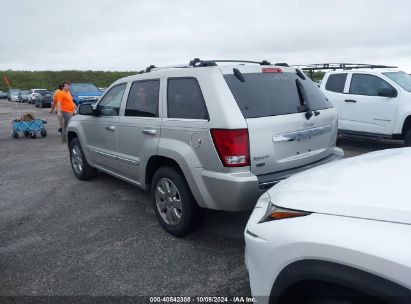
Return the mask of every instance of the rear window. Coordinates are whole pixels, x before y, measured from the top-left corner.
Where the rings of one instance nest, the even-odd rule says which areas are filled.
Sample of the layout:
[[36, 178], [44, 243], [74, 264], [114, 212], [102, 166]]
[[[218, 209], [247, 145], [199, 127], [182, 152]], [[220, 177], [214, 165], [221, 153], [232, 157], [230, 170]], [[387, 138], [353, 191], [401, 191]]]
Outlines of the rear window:
[[338, 93], [343, 93], [347, 76], [347, 73], [342, 73], [340, 74], [331, 74], [328, 79], [326, 85], [325, 89], [328, 91], [330, 91]]
[[297, 89], [296, 80], [300, 81], [304, 88], [307, 104], [311, 110], [320, 110], [332, 107], [331, 103], [328, 102], [317, 86], [309, 79], [304, 80], [298, 77], [296, 73], [285, 73], [243, 73], [244, 83], [232, 74], [223, 75], [242, 113], [245, 118], [253, 118], [282, 115], [297, 113], [300, 101]]

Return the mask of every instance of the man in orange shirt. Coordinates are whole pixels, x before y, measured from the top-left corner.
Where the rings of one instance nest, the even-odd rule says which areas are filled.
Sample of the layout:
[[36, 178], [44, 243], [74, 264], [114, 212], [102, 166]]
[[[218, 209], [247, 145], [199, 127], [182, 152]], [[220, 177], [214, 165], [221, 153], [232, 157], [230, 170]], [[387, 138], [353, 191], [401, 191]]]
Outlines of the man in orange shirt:
[[[50, 113], [54, 113], [55, 111], [57, 114], [57, 101], [58, 95], [62, 90], [64, 85], [60, 84], [54, 94], [51, 108]], [[61, 116], [58, 116], [59, 120], [59, 127], [58, 131], [61, 132], [62, 132], [63, 125], [63, 121]]]
[[70, 82], [64, 82], [62, 91], [58, 94], [57, 99], [57, 113], [60, 118], [61, 116], [63, 120], [62, 141], [64, 144], [66, 141], [67, 131], [67, 127], [68, 123], [71, 118], [75, 113], [77, 109], [77, 108], [74, 102], [70, 93]]

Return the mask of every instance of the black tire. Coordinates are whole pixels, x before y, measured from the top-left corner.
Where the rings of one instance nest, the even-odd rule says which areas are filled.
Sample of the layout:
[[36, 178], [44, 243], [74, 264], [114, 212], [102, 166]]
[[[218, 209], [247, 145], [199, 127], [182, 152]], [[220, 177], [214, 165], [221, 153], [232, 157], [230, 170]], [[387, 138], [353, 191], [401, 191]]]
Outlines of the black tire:
[[28, 131], [24, 131], [23, 133], [25, 137], [29, 137], [30, 136], [30, 132]]
[[411, 147], [411, 127], [410, 130], [409, 128], [405, 134], [404, 139], [404, 146], [409, 147]]
[[40, 133], [42, 137], [46, 137], [47, 135], [47, 130], [46, 129], [42, 129]]
[[69, 144], [70, 158], [70, 162], [74, 173], [77, 178], [81, 180], [88, 180], [96, 175], [97, 170], [89, 165], [84, 155], [80, 142], [78, 138], [74, 138]]
[[14, 139], [18, 139], [19, 135], [18, 132], [14, 131], [12, 132], [12, 136]]
[[303, 304], [383, 304], [383, 302], [378, 299], [356, 290], [341, 286], [334, 286], [330, 284], [324, 283], [316, 283], [320, 285], [313, 284], [315, 285], [309, 287], [307, 286], [305, 291], [292, 294], [289, 295], [292, 297], [283, 299], [282, 303]]
[[36, 139], [37, 137], [37, 136], [36, 132], [32, 132], [30, 135], [30, 136], [32, 139]]
[[[182, 173], [178, 170], [171, 167], [160, 167], [154, 175], [151, 186], [151, 199], [155, 213], [160, 223], [167, 232], [175, 236], [180, 237], [188, 234], [192, 232], [201, 225], [204, 212], [204, 210], [198, 206]], [[162, 184], [163, 183], [168, 183], [168, 190], [174, 187], [178, 190], [173, 195], [171, 192], [161, 195]], [[162, 209], [157, 203], [157, 198], [161, 204], [165, 206]], [[167, 213], [175, 224], [167, 220]], [[171, 201], [167, 201], [164, 197], [168, 195]], [[178, 203], [178, 207], [174, 204]]]

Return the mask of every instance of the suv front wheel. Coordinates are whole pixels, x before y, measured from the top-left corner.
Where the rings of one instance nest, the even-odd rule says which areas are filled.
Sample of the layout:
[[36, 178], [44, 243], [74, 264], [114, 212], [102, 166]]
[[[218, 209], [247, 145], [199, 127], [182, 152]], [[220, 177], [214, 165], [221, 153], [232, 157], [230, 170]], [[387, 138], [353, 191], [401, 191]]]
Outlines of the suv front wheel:
[[73, 171], [77, 178], [81, 180], [87, 180], [96, 175], [96, 169], [91, 167], [88, 163], [84, 155], [80, 142], [78, 138], [74, 138], [70, 143], [69, 147], [70, 155], [70, 160]]
[[151, 198], [156, 215], [164, 229], [171, 234], [177, 236], [183, 236], [190, 233], [198, 227], [201, 221], [202, 210], [197, 204], [182, 173], [171, 167], [161, 167], [155, 173], [151, 187]]

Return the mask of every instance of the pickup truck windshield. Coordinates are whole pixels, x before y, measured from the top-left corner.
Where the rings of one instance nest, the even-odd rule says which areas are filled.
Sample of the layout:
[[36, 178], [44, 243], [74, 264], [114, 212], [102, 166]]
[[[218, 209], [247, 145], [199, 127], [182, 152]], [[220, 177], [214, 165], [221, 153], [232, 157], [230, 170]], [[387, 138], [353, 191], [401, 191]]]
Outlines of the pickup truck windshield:
[[404, 72], [384, 72], [386, 73], [381, 73], [396, 83], [404, 89], [409, 92], [411, 92], [411, 76], [407, 74]]
[[301, 104], [298, 90], [296, 84], [296, 79], [298, 79], [304, 90], [305, 94], [305, 101], [312, 111], [332, 108], [332, 104], [328, 102], [317, 86], [309, 79], [301, 80], [296, 73], [287, 72], [285, 73], [243, 73], [244, 82], [241, 81], [232, 74], [223, 75], [242, 113], [245, 118], [252, 118], [291, 114], [300, 112], [299, 108]]
[[91, 84], [84, 83], [86, 84], [71, 84], [70, 89], [73, 94], [86, 93], [91, 93], [99, 91], [95, 85]]

